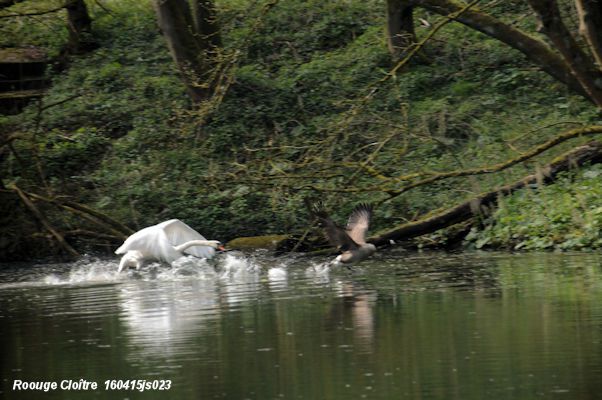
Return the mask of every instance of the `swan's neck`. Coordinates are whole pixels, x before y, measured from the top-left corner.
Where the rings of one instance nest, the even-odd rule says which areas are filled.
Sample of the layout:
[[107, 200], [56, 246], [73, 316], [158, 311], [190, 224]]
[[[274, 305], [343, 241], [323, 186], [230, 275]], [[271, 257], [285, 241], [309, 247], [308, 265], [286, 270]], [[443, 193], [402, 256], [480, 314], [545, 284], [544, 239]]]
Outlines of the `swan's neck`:
[[212, 241], [202, 240], [191, 240], [193, 241], [189, 241], [177, 246], [174, 246], [174, 249], [179, 252], [182, 252], [188, 248], [194, 246], [212, 246], [213, 242]]

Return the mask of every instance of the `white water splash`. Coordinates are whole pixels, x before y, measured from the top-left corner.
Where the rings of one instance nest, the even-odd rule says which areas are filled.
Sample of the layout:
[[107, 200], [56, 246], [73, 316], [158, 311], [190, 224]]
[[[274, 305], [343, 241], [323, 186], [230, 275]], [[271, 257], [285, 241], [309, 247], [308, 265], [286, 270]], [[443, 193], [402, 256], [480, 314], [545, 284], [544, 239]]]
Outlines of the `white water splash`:
[[225, 280], [244, 281], [248, 278], [255, 277], [260, 273], [261, 267], [250, 259], [245, 257], [241, 257], [231, 254], [226, 254], [226, 256], [219, 266], [220, 275], [220, 279]]
[[155, 280], [165, 281], [186, 280], [194, 279], [199, 280], [213, 280], [217, 278], [217, 274], [215, 271], [215, 267], [214, 263], [205, 259], [200, 259], [193, 256], [185, 256], [173, 262], [170, 267], [166, 267], [162, 266], [157, 269], [157, 273], [151, 278]]
[[268, 280], [271, 282], [277, 282], [286, 281], [287, 277], [287, 272], [285, 268], [281, 266], [277, 267], [271, 268], [268, 271]]
[[305, 276], [309, 279], [316, 283], [326, 283], [330, 280], [330, 276], [331, 264], [329, 263], [320, 263], [318, 264], [313, 264], [305, 270]]
[[36, 282], [41, 284], [52, 285], [78, 284], [85, 283], [91, 283], [114, 282], [120, 279], [116, 272], [117, 268], [117, 263], [109, 261], [96, 260], [85, 257], [70, 266], [65, 264], [57, 271], [43, 276]]
[[[40, 264], [28, 267], [2, 271], [6, 280], [0, 279], [0, 287], [52, 286], [71, 285], [123, 284], [129, 282], [149, 282], [202, 281], [221, 286], [239, 286], [227, 290], [233, 292], [235, 298], [238, 292], [257, 289], [246, 285], [256, 286], [267, 282], [270, 288], [281, 290], [287, 287], [291, 272], [295, 274], [295, 267], [300, 260], [291, 257], [285, 258], [276, 258], [260, 253], [247, 254], [233, 251], [215, 257], [209, 260], [188, 256], [180, 258], [171, 264], [156, 262], [145, 263], [139, 270], [129, 269], [118, 273], [118, 259], [105, 259], [89, 256], [85, 256], [73, 263], [49, 264]], [[327, 282], [330, 269], [326, 264], [314, 264], [305, 271], [306, 276], [316, 281]]]

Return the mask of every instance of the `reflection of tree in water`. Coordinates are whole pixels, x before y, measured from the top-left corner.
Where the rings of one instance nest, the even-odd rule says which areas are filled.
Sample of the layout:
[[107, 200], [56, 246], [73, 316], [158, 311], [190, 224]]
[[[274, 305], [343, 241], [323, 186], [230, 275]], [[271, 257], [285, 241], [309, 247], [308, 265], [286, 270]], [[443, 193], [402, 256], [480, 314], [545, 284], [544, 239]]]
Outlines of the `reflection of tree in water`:
[[489, 296], [495, 296], [499, 295], [500, 285], [496, 271], [494, 271], [490, 262], [473, 264], [468, 265], [463, 262], [453, 262], [440, 265], [435, 265], [432, 278], [442, 286], [457, 288], [463, 290], [472, 290], [476, 289], [485, 290]]
[[[426, 253], [422, 255], [414, 255], [408, 256], [395, 254], [381, 263], [390, 266], [386, 273], [390, 282], [401, 284], [404, 291], [427, 290], [453, 288], [460, 290], [484, 290], [488, 296], [498, 296], [500, 287], [499, 274], [495, 258], [488, 256], [471, 256], [436, 253]], [[379, 291], [397, 292], [399, 287], [385, 283], [384, 285], [379, 283], [378, 287]], [[384, 276], [366, 276], [366, 282], [377, 281], [382, 281]]]

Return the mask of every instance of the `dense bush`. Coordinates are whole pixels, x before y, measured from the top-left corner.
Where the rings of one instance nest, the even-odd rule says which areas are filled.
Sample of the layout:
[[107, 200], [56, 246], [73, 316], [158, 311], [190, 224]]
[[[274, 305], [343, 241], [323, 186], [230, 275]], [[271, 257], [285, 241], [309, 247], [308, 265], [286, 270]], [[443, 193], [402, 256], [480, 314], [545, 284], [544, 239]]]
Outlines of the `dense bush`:
[[554, 249], [567, 250], [565, 249], [602, 248], [602, 186], [602, 166], [596, 165], [583, 171], [563, 175], [554, 185], [522, 191], [512, 196], [502, 199], [499, 207], [482, 230], [473, 230], [466, 239], [477, 248], [496, 247], [531, 250]]

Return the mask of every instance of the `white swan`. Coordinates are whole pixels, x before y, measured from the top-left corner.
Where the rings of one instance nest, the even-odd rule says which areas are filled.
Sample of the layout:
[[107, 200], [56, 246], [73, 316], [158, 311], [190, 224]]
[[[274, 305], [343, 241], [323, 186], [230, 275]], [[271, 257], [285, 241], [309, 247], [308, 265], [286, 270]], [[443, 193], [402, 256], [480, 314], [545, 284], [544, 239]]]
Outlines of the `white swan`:
[[349, 265], [363, 260], [375, 253], [376, 249], [375, 245], [366, 242], [366, 236], [372, 214], [372, 206], [367, 204], [358, 204], [353, 210], [349, 217], [346, 228], [342, 228], [336, 224], [322, 208], [321, 205], [311, 207], [310, 211], [318, 218], [327, 238], [331, 244], [337, 247], [342, 253], [333, 260], [333, 264], [338, 265]]
[[125, 268], [134, 267], [138, 270], [145, 260], [156, 260], [170, 263], [187, 254], [202, 258], [212, 258], [216, 249], [224, 250], [222, 244], [216, 240], [207, 240], [200, 234], [180, 220], [173, 219], [143, 229], [129, 236], [125, 241], [114, 253], [119, 254], [124, 254], [119, 264], [118, 273]]

